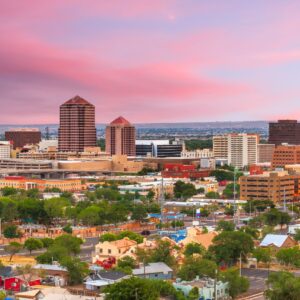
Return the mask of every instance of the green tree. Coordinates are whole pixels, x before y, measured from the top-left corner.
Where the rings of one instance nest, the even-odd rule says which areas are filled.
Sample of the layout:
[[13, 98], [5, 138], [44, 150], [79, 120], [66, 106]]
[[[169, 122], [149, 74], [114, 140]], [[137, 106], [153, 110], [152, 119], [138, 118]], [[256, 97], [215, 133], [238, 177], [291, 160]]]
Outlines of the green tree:
[[32, 222], [36, 223], [40, 221], [44, 221], [46, 216], [46, 213], [43, 206], [43, 202], [38, 199], [27, 198], [25, 199], [20, 199], [18, 202], [17, 207], [19, 218], [23, 219], [26, 222]]
[[177, 277], [181, 278], [181, 279], [189, 281], [194, 280], [198, 275], [199, 277], [208, 276], [214, 278], [216, 274], [217, 267], [216, 263], [210, 260], [200, 258], [188, 257], [180, 269], [177, 275]]
[[300, 240], [300, 229], [296, 229], [295, 232], [294, 238], [298, 243]]
[[251, 236], [253, 237], [251, 238], [258, 239], [259, 237], [259, 231], [257, 229], [250, 226], [244, 226], [239, 229], [239, 230], [250, 235]]
[[16, 225], [10, 225], [6, 226], [3, 232], [4, 237], [9, 239], [13, 238], [17, 238], [21, 237], [21, 234]]
[[[234, 183], [230, 183], [229, 185], [228, 183], [223, 191], [223, 196], [227, 199], [233, 199], [234, 195]], [[240, 195], [239, 194], [240, 187], [239, 184], [236, 184], [235, 187], [236, 195]]]
[[6, 292], [4, 291], [0, 291], [0, 300], [5, 300], [6, 298]]
[[69, 254], [71, 254], [76, 255], [80, 253], [80, 247], [83, 243], [83, 240], [77, 237], [72, 236], [68, 234], [67, 234], [57, 237], [54, 241], [54, 245], [59, 246], [66, 248]]
[[193, 287], [190, 291], [188, 295], [187, 300], [198, 300], [199, 298], [199, 288], [197, 287]]
[[9, 196], [16, 195], [18, 192], [18, 190], [12, 187], [5, 187], [1, 189], [1, 192], [4, 197]]
[[89, 271], [87, 263], [81, 261], [77, 258], [66, 257], [62, 259], [61, 264], [61, 265], [67, 269], [69, 277], [69, 284], [72, 285], [80, 284], [82, 283], [84, 278], [89, 274]]
[[209, 199], [219, 199], [220, 197], [219, 193], [217, 192], [211, 191], [207, 193], [206, 193], [205, 197]]
[[103, 242], [107, 241], [111, 242], [109, 241], [114, 241], [118, 239], [116, 234], [110, 233], [105, 233], [101, 235], [99, 239], [99, 241], [103, 243]]
[[26, 191], [26, 194], [28, 198], [34, 199], [38, 199], [40, 194], [39, 190], [35, 188], [36, 189], [30, 189]]
[[84, 225], [90, 225], [88, 226], [98, 225], [100, 222], [100, 214], [101, 208], [97, 206], [93, 205], [88, 207], [87, 207], [81, 211], [79, 215], [79, 219], [81, 220]]
[[143, 236], [137, 233], [131, 231], [125, 230], [123, 231], [121, 231], [117, 236], [117, 238], [118, 240], [127, 237], [130, 239], [135, 241], [139, 244], [143, 242], [144, 238]]
[[69, 224], [67, 224], [67, 225], [62, 228], [62, 229], [65, 233], [72, 234], [73, 230], [71, 225]]
[[64, 208], [69, 205], [69, 201], [67, 199], [63, 198], [52, 198], [50, 199], [44, 200], [44, 208], [50, 220], [52, 220], [56, 218], [62, 218], [64, 215]]
[[151, 201], [153, 200], [155, 196], [155, 192], [152, 190], [150, 190], [147, 194], [146, 198]]
[[14, 255], [18, 253], [22, 250], [23, 246], [23, 245], [17, 242], [13, 242], [9, 243], [7, 246], [6, 245], [4, 249], [8, 254], [9, 252], [10, 256], [9, 261], [11, 261]]
[[268, 248], [257, 247], [257, 248], [253, 250], [253, 257], [256, 258], [258, 263], [261, 262], [266, 263], [270, 263], [271, 261], [271, 250], [272, 249]]
[[132, 219], [133, 220], [142, 221], [146, 219], [147, 217], [147, 213], [146, 209], [144, 205], [135, 205], [132, 210], [131, 220]]
[[53, 245], [54, 241], [53, 239], [49, 238], [42, 238], [41, 241], [43, 245], [43, 248], [48, 248]]
[[235, 229], [235, 224], [233, 222], [224, 220], [220, 220], [217, 225], [216, 230], [219, 231], [234, 231]]
[[265, 293], [266, 299], [273, 300], [289, 299], [290, 300], [297, 300], [299, 299], [300, 291], [300, 278], [296, 277], [292, 274], [287, 272], [274, 272], [269, 275], [267, 282], [270, 287], [269, 289], [265, 291]]
[[223, 231], [217, 236], [213, 240], [213, 245], [209, 246], [209, 250], [215, 257], [217, 262], [219, 263], [223, 262], [230, 266], [236, 263], [241, 255], [244, 260], [249, 253], [254, 249], [254, 244], [251, 236], [245, 233], [238, 231]]
[[289, 267], [291, 266], [295, 266], [299, 267], [300, 265], [300, 249], [297, 247], [294, 247], [290, 248], [283, 248], [277, 251], [279, 252], [276, 253], [276, 257], [279, 262]]
[[234, 300], [239, 294], [247, 292], [249, 288], [249, 280], [245, 277], [240, 276], [238, 271], [234, 268], [231, 268], [227, 270], [223, 272], [222, 272], [220, 276], [222, 281], [227, 282], [228, 282], [229, 286], [229, 294]]
[[118, 267], [122, 269], [123, 268], [127, 268], [134, 269], [137, 265], [136, 261], [131, 257], [129, 256], [124, 256], [124, 257], [118, 260], [117, 265]]
[[32, 251], [37, 250], [43, 248], [43, 244], [41, 240], [39, 239], [33, 238], [28, 238], [25, 242], [24, 244], [24, 248], [28, 250], [30, 253], [31, 256]]
[[197, 254], [201, 255], [205, 254], [206, 250], [205, 249], [202, 245], [195, 243], [188, 243], [185, 248], [184, 253], [185, 256], [192, 256], [193, 254]]

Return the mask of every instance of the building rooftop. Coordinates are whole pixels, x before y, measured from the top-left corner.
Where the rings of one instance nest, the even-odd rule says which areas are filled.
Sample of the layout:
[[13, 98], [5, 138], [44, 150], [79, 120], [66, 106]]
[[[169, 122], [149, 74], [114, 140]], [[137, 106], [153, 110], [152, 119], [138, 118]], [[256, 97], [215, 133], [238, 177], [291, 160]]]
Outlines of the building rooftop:
[[281, 235], [271, 234], [267, 234], [260, 244], [260, 246], [265, 247], [272, 245], [275, 245], [277, 247], [281, 247], [289, 236], [287, 235]]
[[92, 104], [88, 102], [88, 101], [81, 97], [77, 95], [75, 96], [64, 103], [63, 105], [77, 104], [78, 105], [92, 105]]
[[166, 274], [173, 271], [173, 270], [164, 263], [162, 262], [158, 262], [156, 263], [150, 263], [144, 267], [144, 266], [139, 267], [141, 268], [133, 269], [132, 271], [134, 276], [135, 275], [141, 275], [145, 273], [146, 274], [162, 273]]
[[123, 117], [121, 116], [120, 116], [114, 120], [109, 124], [112, 125], [130, 125], [131, 127], [131, 123]]

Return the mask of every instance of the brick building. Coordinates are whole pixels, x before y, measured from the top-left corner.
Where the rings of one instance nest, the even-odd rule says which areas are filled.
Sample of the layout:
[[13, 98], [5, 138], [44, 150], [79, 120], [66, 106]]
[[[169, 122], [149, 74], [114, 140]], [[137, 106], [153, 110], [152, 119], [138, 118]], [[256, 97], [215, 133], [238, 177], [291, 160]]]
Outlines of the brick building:
[[86, 100], [78, 96], [76, 96], [69, 100], [60, 106], [60, 126], [58, 131], [59, 135], [58, 147], [59, 151], [66, 151], [83, 152], [86, 147], [96, 147], [96, 138], [95, 115], [95, 107], [90, 103]]
[[5, 132], [5, 140], [11, 142], [13, 149], [22, 148], [26, 145], [37, 144], [41, 141], [41, 133], [38, 129], [30, 128], [23, 128], [19, 129], [12, 129], [8, 131]]
[[284, 165], [299, 164], [300, 162], [300, 145], [280, 145], [275, 148], [273, 155], [272, 162], [272, 167], [275, 168], [282, 168], [286, 166]]
[[300, 123], [297, 122], [297, 120], [280, 120], [277, 122], [273, 122], [269, 123], [269, 143], [272, 144], [279, 145], [283, 143], [293, 144], [296, 145], [300, 145]]

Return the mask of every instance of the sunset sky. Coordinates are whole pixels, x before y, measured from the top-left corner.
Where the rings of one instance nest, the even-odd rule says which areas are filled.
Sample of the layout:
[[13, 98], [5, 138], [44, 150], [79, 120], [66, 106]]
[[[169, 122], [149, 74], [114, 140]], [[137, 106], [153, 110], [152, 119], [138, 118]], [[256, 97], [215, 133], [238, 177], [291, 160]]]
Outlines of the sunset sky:
[[281, 118], [300, 118], [300, 1], [265, 0], [237, 1], [173, 0], [0, 0], [0, 87], [1, 95], [0, 124], [18, 124], [57, 123], [59, 105], [78, 94], [95, 105], [97, 122], [105, 124], [121, 114], [133, 123], [160, 122], [172, 122], [266, 120]]

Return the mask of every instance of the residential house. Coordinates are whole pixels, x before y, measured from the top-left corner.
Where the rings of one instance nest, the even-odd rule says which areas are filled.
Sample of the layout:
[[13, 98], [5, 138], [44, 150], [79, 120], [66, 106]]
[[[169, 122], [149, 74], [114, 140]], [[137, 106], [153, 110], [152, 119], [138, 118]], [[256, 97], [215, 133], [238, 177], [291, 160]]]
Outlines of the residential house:
[[212, 242], [214, 238], [218, 235], [218, 233], [213, 231], [207, 233], [203, 233], [203, 230], [199, 227], [190, 227], [188, 228], [187, 229], [187, 237], [180, 242], [182, 244], [185, 246], [190, 243], [196, 243], [201, 245], [206, 249], [208, 249], [210, 245], [212, 245], [213, 242]]
[[15, 295], [18, 300], [29, 300], [27, 299], [36, 300], [40, 300], [44, 298], [45, 296], [41, 291], [37, 289], [38, 290], [33, 290], [17, 293]]
[[0, 287], [3, 287], [5, 278], [8, 278], [12, 276], [12, 267], [6, 266], [4, 266], [0, 268]]
[[4, 279], [4, 288], [5, 290], [9, 290], [14, 292], [18, 292], [25, 291], [30, 287], [37, 285], [41, 285], [41, 278], [37, 276], [30, 274], [23, 274], [25, 275], [18, 276], [14, 276], [7, 278]]
[[262, 247], [270, 247], [277, 251], [278, 250], [284, 248], [289, 248], [298, 245], [298, 242], [294, 240], [291, 236], [287, 235], [267, 234], [261, 242], [259, 246]]
[[130, 256], [134, 253], [137, 246], [137, 242], [126, 237], [125, 238], [115, 241], [110, 241], [112, 242], [107, 241], [98, 243], [95, 247], [95, 254], [93, 258], [93, 263], [97, 261], [100, 261], [113, 257], [117, 260], [125, 256]]
[[145, 265], [141, 265], [139, 268], [135, 269], [132, 270], [133, 275], [135, 276], [152, 279], [160, 279], [165, 280], [172, 279], [173, 275], [173, 270], [163, 262], [158, 262], [154, 263], [150, 263]]
[[43, 284], [47, 284], [51, 283], [55, 285], [56, 286], [64, 286], [67, 284], [68, 280], [68, 272], [66, 268], [61, 266], [57, 264], [38, 264], [34, 266], [34, 269], [41, 271], [42, 271], [45, 276], [42, 281]]

